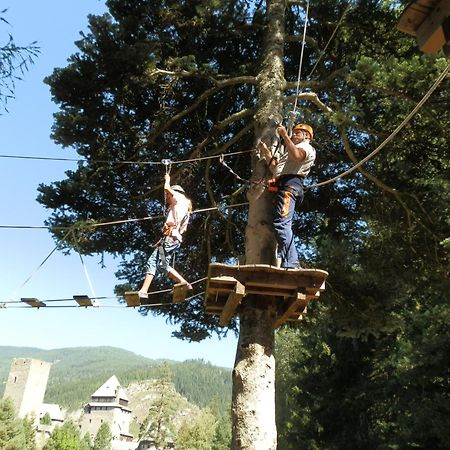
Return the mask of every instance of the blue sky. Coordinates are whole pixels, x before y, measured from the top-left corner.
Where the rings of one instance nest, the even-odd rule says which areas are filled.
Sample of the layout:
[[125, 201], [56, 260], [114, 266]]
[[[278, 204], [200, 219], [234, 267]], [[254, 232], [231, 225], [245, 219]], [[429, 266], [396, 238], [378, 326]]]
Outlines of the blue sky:
[[[79, 32], [87, 29], [87, 14], [102, 14], [106, 9], [103, 1], [91, 0], [61, 1], [0, 0], [0, 10], [9, 9], [4, 15], [11, 25], [0, 25], [0, 45], [5, 45], [9, 33], [13, 35], [16, 45], [26, 45], [35, 40], [42, 51], [35, 63], [16, 85], [15, 98], [8, 102], [8, 112], [0, 116], [0, 155], [17, 155], [62, 158], [78, 158], [77, 154], [69, 149], [61, 150], [50, 138], [53, 113], [58, 109], [51, 101], [49, 90], [42, 80], [57, 67], [64, 67], [68, 57], [77, 50], [73, 42], [80, 38]], [[175, 328], [165, 322], [164, 317], [143, 317], [134, 309], [122, 307], [114, 300], [104, 300], [101, 308], [20, 308], [10, 304], [0, 310], [0, 345], [29, 346], [47, 349], [81, 346], [111, 346], [123, 348], [150, 358], [167, 358], [181, 361], [186, 359], [201, 358], [218, 366], [233, 367], [237, 340], [233, 334], [222, 340], [212, 338], [200, 343], [187, 343], [171, 337], [171, 333]], [[64, 255], [60, 252], [54, 252], [38, 271], [39, 266], [54, 248], [55, 244], [47, 230], [37, 229], [18, 229], [0, 228], [0, 303], [27, 297], [46, 299], [70, 298], [76, 294], [93, 295], [78, 254]], [[65, 162], [0, 158], [0, 225], [41, 226], [50, 212], [36, 202], [37, 186], [64, 178], [64, 171], [75, 168], [75, 163]], [[106, 257], [106, 267], [102, 269], [98, 263], [101, 257], [83, 258], [95, 295], [109, 297], [114, 295], [116, 261]]]

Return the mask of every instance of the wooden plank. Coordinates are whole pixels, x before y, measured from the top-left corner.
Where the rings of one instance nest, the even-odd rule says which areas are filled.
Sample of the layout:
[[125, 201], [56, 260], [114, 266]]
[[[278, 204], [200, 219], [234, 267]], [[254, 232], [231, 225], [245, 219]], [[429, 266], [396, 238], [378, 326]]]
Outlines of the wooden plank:
[[94, 304], [88, 295], [74, 295], [73, 298], [79, 305], [80, 306], [85, 307], [94, 306]]
[[278, 316], [272, 326], [274, 329], [278, 327], [284, 323], [290, 318], [292, 314], [296, 313], [298, 314], [297, 310], [300, 310], [300, 316], [305, 309], [307, 305], [308, 301], [305, 294], [298, 291], [295, 296], [291, 299], [287, 307], [282, 314]]
[[124, 293], [124, 296], [128, 307], [136, 307], [141, 306], [141, 303], [138, 292], [134, 291], [128, 291]]
[[246, 291], [244, 285], [236, 281], [234, 288], [230, 293], [220, 316], [219, 325], [223, 327], [229, 324], [231, 318], [235, 313], [237, 307], [240, 303], [243, 297], [246, 295]]
[[288, 297], [292, 296], [296, 289], [290, 288], [284, 289], [284, 286], [272, 287], [268, 287], [260, 286], [262, 287], [253, 286], [247, 287], [246, 283], [246, 290], [247, 294], [254, 294], [262, 296], [271, 296], [284, 297]]
[[417, 0], [411, 2], [403, 11], [400, 17], [397, 25], [397, 29], [405, 33], [415, 36], [417, 28], [421, 25], [426, 18], [431, 12], [438, 0]]
[[434, 54], [445, 44], [445, 40], [444, 31], [442, 27], [442, 24], [446, 18], [450, 15], [450, 2], [447, 0], [441, 0], [434, 8], [416, 30], [416, 39], [420, 49], [422, 52]]
[[33, 307], [34, 307], [38, 308], [47, 306], [46, 304], [36, 298], [21, 298], [21, 302], [23, 302]]
[[261, 300], [261, 307], [265, 307], [276, 298], [276, 303], [281, 304], [282, 311], [274, 321], [274, 328], [287, 321], [300, 320], [306, 311], [306, 304], [311, 300], [319, 298], [320, 294], [325, 288], [325, 281], [328, 275], [326, 271], [315, 269], [284, 269], [264, 264], [254, 264], [233, 266], [220, 263], [212, 263], [209, 267], [209, 277], [204, 299], [205, 313], [215, 315], [220, 314], [220, 325], [225, 326], [233, 316], [239, 313], [243, 297], [252, 295], [257, 301]]
[[175, 303], [180, 303], [184, 301], [186, 297], [187, 293], [187, 283], [178, 283], [174, 285], [173, 289], [173, 293], [172, 302]]
[[281, 286], [287, 286], [295, 288], [304, 287], [320, 287], [328, 275], [326, 271], [315, 269], [303, 269], [299, 270], [287, 269], [279, 269], [275, 267], [267, 265], [257, 265], [233, 266], [216, 263], [210, 264], [209, 272], [211, 279], [226, 276], [234, 278], [246, 286], [248, 282], [257, 285], [271, 284]]

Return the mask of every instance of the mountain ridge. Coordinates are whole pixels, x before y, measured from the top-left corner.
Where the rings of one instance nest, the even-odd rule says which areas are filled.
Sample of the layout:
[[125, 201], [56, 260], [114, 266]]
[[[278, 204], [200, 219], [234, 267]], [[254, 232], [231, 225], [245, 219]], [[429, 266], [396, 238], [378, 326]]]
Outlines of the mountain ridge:
[[[0, 346], [0, 382], [5, 385], [13, 358], [32, 358], [53, 362], [44, 401], [48, 403], [56, 403], [70, 410], [75, 410], [90, 399], [90, 395], [112, 375], [116, 375], [124, 388], [134, 382], [158, 378], [162, 366], [165, 362], [172, 372], [173, 382], [177, 391], [191, 402], [199, 406], [203, 407], [212, 402], [218, 402], [221, 406], [228, 408], [231, 401], [231, 369], [217, 367], [202, 360], [188, 360], [181, 362], [165, 359], [153, 360], [126, 350], [115, 347], [106, 346], [94, 347], [72, 347], [46, 350], [33, 347]], [[3, 397], [3, 388], [0, 393]]]

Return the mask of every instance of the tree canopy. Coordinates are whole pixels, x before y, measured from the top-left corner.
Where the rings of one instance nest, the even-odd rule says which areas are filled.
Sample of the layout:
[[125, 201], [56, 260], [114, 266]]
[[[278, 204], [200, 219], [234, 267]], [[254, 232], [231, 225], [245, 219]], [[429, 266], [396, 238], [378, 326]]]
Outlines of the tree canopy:
[[[265, 5], [242, 1], [171, 1], [109, 1], [109, 14], [89, 17], [89, 33], [77, 42], [78, 52], [70, 57], [68, 67], [56, 69], [46, 80], [61, 111], [55, 114], [53, 137], [58, 144], [74, 147], [85, 160], [63, 180], [40, 188], [39, 202], [54, 210], [47, 224], [72, 227], [70, 232], [54, 229], [55, 238], [68, 247], [76, 246], [84, 253], [110, 253], [124, 259], [117, 276], [127, 283], [117, 287], [118, 292], [139, 284], [151, 243], [159, 237], [160, 223], [156, 220], [127, 223], [111, 227], [95, 227], [96, 222], [161, 215], [163, 165], [159, 164], [164, 159], [177, 161], [252, 149], [257, 85], [261, 61], [261, 40], [266, 26]], [[395, 30], [399, 9], [380, 2], [312, 2], [302, 73], [315, 72], [300, 82], [299, 118], [313, 123], [319, 156], [311, 180], [313, 184], [343, 172], [365, 156], [390, 133], [419, 100], [445, 65], [445, 60], [420, 56], [411, 39]], [[396, 252], [398, 261], [383, 270], [394, 270], [409, 263], [421, 265], [424, 255], [441, 268], [442, 242], [448, 237], [448, 206], [445, 200], [448, 165], [444, 157], [447, 141], [444, 125], [449, 113], [441, 109], [449, 93], [441, 86], [390, 147], [352, 175], [321, 188], [309, 190], [296, 226], [306, 263], [332, 270], [334, 279], [359, 276], [347, 270], [357, 252], [367, 252], [381, 232], [384, 252], [389, 241], [397, 250], [398, 238], [404, 242], [404, 252]], [[215, 213], [195, 214], [179, 259], [193, 280], [202, 278], [211, 259], [224, 262], [243, 253], [243, 229], [246, 219], [246, 208], [220, 209]], [[181, 182], [194, 201], [194, 209], [245, 202], [240, 183], [214, 159], [180, 164], [173, 164], [172, 179]], [[286, 118], [291, 113], [304, 15], [303, 8], [293, 4], [287, 17], [285, 42]], [[203, 314], [201, 301], [193, 301], [159, 311], [181, 325], [180, 335], [199, 340], [218, 328], [215, 318]], [[249, 155], [239, 154], [226, 160], [244, 177], [250, 177]], [[342, 281], [342, 320], [355, 307]], [[416, 262], [408, 260], [414, 246], [421, 246]], [[360, 271], [363, 284], [371, 284], [370, 273]], [[338, 24], [337, 32], [325, 53], [321, 52]], [[364, 301], [357, 306], [364, 316]], [[427, 182], [420, 176], [433, 175]]]
[[[289, 121], [296, 95], [300, 104], [295, 119], [313, 124], [318, 158], [307, 185], [306, 196], [294, 223], [298, 247], [305, 265], [330, 271], [326, 292], [310, 311], [299, 341], [303, 351], [284, 361], [281, 343], [280, 365], [288, 370], [281, 376], [284, 392], [292, 401], [283, 435], [292, 447], [305, 437], [310, 448], [363, 448], [444, 448], [447, 437], [448, 362], [443, 358], [449, 345], [448, 313], [450, 224], [449, 217], [450, 170], [448, 125], [450, 120], [448, 77], [444, 78], [423, 106], [378, 154], [349, 175], [327, 184], [322, 183], [343, 173], [376, 149], [414, 108], [449, 65], [443, 56], [421, 55], [414, 40], [395, 29], [404, 2], [312, 0], [310, 8], [299, 93], [296, 89], [305, 10], [303, 2], [286, 2], [284, 52], [283, 120]], [[60, 109], [55, 118], [53, 137], [60, 145], [74, 147], [85, 160], [62, 181], [40, 186], [39, 202], [54, 210], [47, 224], [70, 229], [53, 228], [54, 237], [68, 248], [76, 247], [87, 254], [108, 252], [124, 259], [117, 275], [125, 283], [116, 287], [119, 293], [140, 283], [146, 256], [161, 230], [157, 219], [99, 227], [98, 222], [161, 215], [163, 159], [173, 160], [171, 176], [187, 190], [197, 209], [218, 207], [215, 212], [195, 213], [178, 261], [190, 280], [203, 279], [209, 261], [229, 262], [244, 254], [247, 208], [223, 208], [246, 201], [244, 184], [218, 163], [217, 155], [239, 152], [225, 160], [241, 177], [250, 178], [252, 167], [248, 151], [255, 148], [254, 128], [266, 127], [262, 139], [274, 140], [273, 125], [261, 122], [271, 104], [257, 99], [263, 64], [262, 41], [272, 18], [264, 2], [236, 1], [108, 1], [109, 14], [89, 17], [89, 32], [77, 42], [79, 51], [70, 57], [68, 67], [56, 69], [46, 80]], [[181, 325], [177, 336], [198, 340], [213, 332], [224, 333], [215, 318], [204, 314], [201, 300], [195, 300], [153, 311]]]

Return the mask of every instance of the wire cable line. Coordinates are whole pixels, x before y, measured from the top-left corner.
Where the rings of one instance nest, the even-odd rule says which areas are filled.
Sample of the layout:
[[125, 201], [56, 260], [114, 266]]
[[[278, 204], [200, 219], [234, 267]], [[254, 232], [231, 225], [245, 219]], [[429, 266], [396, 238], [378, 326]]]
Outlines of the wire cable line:
[[[185, 164], [195, 162], [219, 158], [223, 156], [222, 154], [206, 156], [175, 161], [164, 159], [161, 161], [133, 161], [127, 160], [121, 161], [86, 159], [59, 158], [18, 155], [10, 155], [0, 154], [0, 158], [9, 159], [39, 160], [52, 161], [80, 162], [89, 163], [113, 164], [148, 165], [164, 165], [168, 164], [173, 165]], [[226, 153], [225, 156], [234, 156], [239, 154], [243, 154], [256, 151], [253, 149]]]

